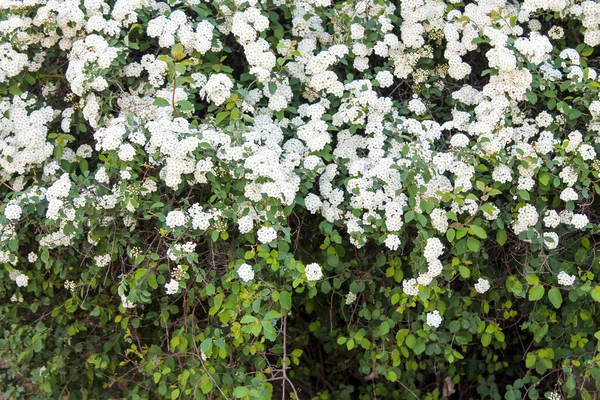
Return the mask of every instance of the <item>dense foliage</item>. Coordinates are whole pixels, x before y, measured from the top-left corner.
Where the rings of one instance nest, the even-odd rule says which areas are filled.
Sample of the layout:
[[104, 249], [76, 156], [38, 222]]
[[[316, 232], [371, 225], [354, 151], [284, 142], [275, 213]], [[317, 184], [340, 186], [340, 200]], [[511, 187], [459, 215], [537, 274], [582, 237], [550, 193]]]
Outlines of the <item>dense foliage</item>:
[[0, 316], [0, 390], [5, 398], [32, 399], [162, 398], [439, 399], [597, 398], [600, 388], [600, 261], [597, 257], [600, 129], [599, 74], [600, 4], [589, 0], [466, 1], [452, 0], [267, 0], [1, 0], [0, 5]]

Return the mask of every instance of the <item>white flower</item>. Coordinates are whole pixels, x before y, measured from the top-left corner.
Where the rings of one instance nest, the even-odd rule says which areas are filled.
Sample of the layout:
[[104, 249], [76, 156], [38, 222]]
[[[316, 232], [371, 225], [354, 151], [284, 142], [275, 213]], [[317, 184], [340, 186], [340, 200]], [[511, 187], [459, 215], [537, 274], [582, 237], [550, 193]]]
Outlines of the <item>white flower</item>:
[[349, 292], [346, 297], [345, 304], [348, 305], [352, 304], [355, 302], [357, 298], [356, 294]]
[[477, 283], [474, 286], [474, 287], [478, 293], [482, 294], [489, 290], [490, 288], [490, 284], [488, 280], [481, 278], [479, 278]]
[[183, 226], [185, 225], [187, 221], [187, 217], [186, 216], [182, 211], [176, 210], [177, 211], [172, 211], [168, 213], [166, 218], [165, 223], [169, 228], [173, 229], [177, 227]]
[[426, 324], [432, 327], [437, 328], [442, 324], [443, 318], [440, 316], [439, 311], [436, 310], [434, 311], [426, 314]]
[[417, 98], [414, 98], [409, 102], [408, 107], [409, 111], [410, 111], [418, 115], [424, 115], [427, 110], [425, 105], [421, 100]]
[[428, 261], [432, 261], [440, 257], [443, 253], [444, 246], [439, 239], [434, 237], [427, 239], [427, 243], [424, 250], [424, 256]]
[[15, 293], [11, 296], [10, 301], [13, 302], [22, 302], [23, 300], [23, 298], [21, 294], [18, 294], [18, 295]]
[[380, 86], [380, 87], [385, 88], [390, 86], [393, 84], [393, 80], [394, 78], [391, 72], [386, 70], [384, 70], [377, 73], [375, 79], [379, 82]]
[[387, 248], [393, 251], [397, 250], [401, 242], [398, 236], [394, 234], [389, 234], [386, 238], [384, 242]]
[[102, 255], [96, 256], [94, 258], [95, 262], [98, 267], [105, 267], [110, 264], [111, 260], [111, 255], [109, 254], [104, 254], [106, 255]]
[[571, 201], [577, 201], [578, 199], [578, 195], [576, 191], [572, 188], [571, 187], [567, 187], [562, 191], [560, 195], [560, 199], [566, 202]]
[[24, 275], [25, 274], [21, 274], [16, 277], [15, 281], [18, 287], [27, 287], [28, 283], [28, 276]]
[[28, 255], [28, 261], [31, 263], [33, 263], [37, 261], [38, 257], [36, 253], [32, 252], [31, 251]]
[[171, 279], [170, 282], [166, 283], [165, 285], [166, 293], [167, 295], [176, 294], [179, 290], [179, 283], [175, 279]]
[[452, 147], [461, 148], [468, 146], [470, 141], [468, 137], [464, 134], [460, 133], [453, 135], [450, 141], [450, 143]]
[[322, 278], [323, 275], [321, 267], [316, 263], [311, 263], [305, 267], [305, 274], [308, 281], [316, 281]]
[[402, 284], [404, 293], [410, 296], [414, 296], [418, 295], [419, 291], [419, 288], [418, 288], [416, 279], [412, 278], [407, 280], [403, 280]]
[[564, 31], [562, 27], [554, 25], [548, 32], [548, 37], [549, 37], [556, 40], [562, 38], [564, 34]]
[[269, 243], [273, 241], [277, 238], [277, 233], [274, 228], [270, 227], [261, 227], [257, 232], [257, 237], [260, 243], [266, 244]]
[[563, 399], [561, 395], [557, 392], [555, 391], [551, 393], [550, 394], [548, 397], [549, 400], [561, 400]]
[[[121, 300], [121, 305], [125, 308], [135, 308], [136, 306], [136, 304], [128, 300], [126, 295], [122, 295], [120, 296]], [[168, 292], [167, 294], [169, 294]]]
[[67, 280], [66, 280], [64, 284], [64, 288], [72, 292], [74, 291], [75, 287], [75, 283], [73, 281]]
[[252, 281], [250, 280], [254, 279], [255, 274], [252, 268], [253, 267], [248, 264], [244, 263], [245, 264], [241, 264], [237, 271], [237, 272], [239, 276], [242, 281], [247, 282]]
[[570, 275], [563, 271], [562, 271], [557, 275], [558, 283], [559, 284], [565, 286], [570, 286], [574, 283], [576, 278], [574, 275]]
[[16, 220], [20, 219], [22, 212], [22, 210], [20, 206], [15, 204], [11, 204], [7, 205], [4, 211], [4, 214], [7, 219], [12, 220]]
[[582, 214], [573, 214], [572, 218], [570, 223], [577, 229], [583, 229], [589, 222], [588, 218], [586, 215]]

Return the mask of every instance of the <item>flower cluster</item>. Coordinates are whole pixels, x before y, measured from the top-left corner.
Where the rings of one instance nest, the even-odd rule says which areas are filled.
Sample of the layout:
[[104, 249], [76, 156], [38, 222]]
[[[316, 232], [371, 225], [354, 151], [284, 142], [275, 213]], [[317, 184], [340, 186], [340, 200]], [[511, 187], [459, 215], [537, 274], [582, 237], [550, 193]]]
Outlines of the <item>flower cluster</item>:
[[[589, 0], [479, 0], [471, 3], [457, 0], [339, 0], [220, 0], [117, 0], [111, 1], [3, 0], [0, 5], [0, 262], [5, 270], [6, 318], [19, 336], [42, 328], [47, 318], [61, 318], [60, 332], [44, 331], [22, 339], [43, 360], [37, 346], [52, 347], [47, 337], [67, 334], [71, 345], [88, 364], [105, 371], [107, 396], [120, 397], [107, 382], [120, 382], [113, 347], [103, 346], [106, 356], [78, 343], [81, 326], [94, 326], [94, 336], [116, 338], [114, 349], [133, 351], [141, 359], [166, 359], [170, 373], [149, 364], [136, 376], [152, 378], [136, 387], [140, 393], [157, 384], [161, 396], [175, 398], [185, 391], [185, 380], [159, 351], [186, 348], [186, 338], [201, 339], [195, 357], [204, 363], [229, 357], [237, 362], [208, 366], [218, 377], [239, 376], [251, 364], [257, 381], [265, 382], [263, 339], [248, 351], [248, 335], [275, 342], [283, 338], [264, 317], [264, 305], [276, 301], [292, 313], [301, 297], [308, 315], [326, 302], [353, 305], [351, 314], [330, 315], [331, 332], [347, 329], [346, 348], [362, 349], [360, 371], [368, 360], [381, 359], [377, 371], [393, 381], [396, 374], [375, 351], [385, 338], [370, 331], [373, 321], [384, 318], [380, 305], [391, 303], [397, 309], [378, 324], [381, 332], [406, 330], [416, 377], [433, 368], [417, 349], [436, 349], [429, 342], [437, 341], [462, 383], [458, 353], [468, 347], [478, 359], [493, 359], [515, 341], [503, 327], [515, 325], [512, 295], [519, 297], [519, 312], [528, 312], [520, 329], [537, 338], [563, 330], [550, 326], [562, 315], [571, 315], [563, 329], [587, 329], [595, 318], [573, 311], [574, 304], [598, 297], [592, 237], [597, 230], [597, 196], [600, 192], [600, 81], [597, 58], [600, 41], [600, 3]], [[532, 283], [537, 271], [557, 271], [558, 286], [537, 300], [568, 309], [549, 317], [549, 307], [529, 307], [550, 282]], [[54, 386], [71, 389], [58, 372], [74, 367], [67, 357], [44, 373], [53, 377], [31, 391], [54, 391]], [[129, 345], [141, 326], [160, 325], [171, 337], [168, 347], [149, 331], [137, 349]], [[405, 315], [410, 307], [426, 310], [425, 325], [442, 329], [429, 337]], [[206, 324], [180, 323], [200, 311], [189, 307], [207, 303]], [[580, 376], [597, 375], [597, 362], [585, 358]], [[467, 300], [482, 293], [503, 307], [488, 311], [489, 304]], [[97, 321], [65, 326], [88, 309]], [[221, 397], [233, 397], [247, 391], [220, 385]], [[263, 324], [237, 324], [239, 314], [256, 316]], [[554, 364], [569, 359], [556, 340]], [[173, 294], [189, 292], [199, 301], [181, 303]], [[530, 373], [546, 374], [547, 361], [538, 361]], [[266, 389], [256, 383], [251, 396], [267, 399]], [[459, 346], [450, 346], [441, 313]], [[201, 382], [199, 388], [210, 398], [214, 382]], [[108, 335], [99, 331], [115, 321], [122, 325]], [[61, 312], [39, 319], [42, 308]], [[470, 340], [486, 347], [482, 358]], [[478, 396], [491, 390], [478, 383]], [[80, 300], [75, 288], [87, 289]], [[72, 386], [83, 385], [74, 375]], [[12, 370], [5, 377], [23, 375]]]
[[438, 310], [433, 310], [435, 311], [426, 314], [426, 324], [434, 328], [438, 328], [441, 324], [443, 320]]
[[475, 290], [479, 293], [482, 294], [486, 292], [490, 289], [490, 284], [488, 280], [483, 278], [479, 278], [477, 282], [474, 286]]
[[309, 281], [316, 281], [320, 280], [323, 276], [321, 266], [316, 263], [313, 263], [306, 265], [305, 270], [306, 279]]
[[563, 271], [561, 271], [557, 276], [558, 283], [561, 285], [566, 286], [570, 286], [574, 284], [576, 278], [574, 275], [570, 275], [567, 273]]
[[237, 272], [241, 280], [245, 282], [248, 282], [254, 279], [255, 274], [252, 268], [253, 267], [248, 264], [244, 263], [245, 264], [242, 264], [238, 267]]

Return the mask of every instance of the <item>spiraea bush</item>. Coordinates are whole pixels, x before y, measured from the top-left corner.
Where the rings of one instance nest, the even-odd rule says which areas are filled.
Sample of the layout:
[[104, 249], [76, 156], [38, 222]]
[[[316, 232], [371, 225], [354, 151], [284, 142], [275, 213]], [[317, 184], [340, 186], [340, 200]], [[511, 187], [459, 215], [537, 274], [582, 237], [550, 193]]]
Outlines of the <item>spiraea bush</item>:
[[295, 398], [300, 399], [595, 399], [600, 391], [600, 262], [598, 258], [600, 174], [600, 111], [599, 88], [600, 4], [589, 0], [466, 1], [454, 0], [237, 0], [1, 0], [0, 5], [0, 321], [0, 391], [5, 399], [233, 399]]

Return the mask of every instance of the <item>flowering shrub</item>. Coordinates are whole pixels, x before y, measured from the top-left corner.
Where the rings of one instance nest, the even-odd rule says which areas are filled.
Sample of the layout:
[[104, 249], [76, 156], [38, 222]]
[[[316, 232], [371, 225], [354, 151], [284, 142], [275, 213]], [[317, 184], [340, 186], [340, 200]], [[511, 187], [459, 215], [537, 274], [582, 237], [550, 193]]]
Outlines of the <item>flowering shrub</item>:
[[597, 47], [600, 43], [600, 4], [589, 0], [512, 1], [372, 0], [228, 0], [205, 2], [198, 0], [4, 0], [0, 2], [0, 288], [3, 334], [0, 340], [0, 386], [6, 398], [300, 398], [335, 399], [399, 398], [434, 399], [446, 397], [500, 399], [595, 398], [600, 388], [600, 260], [597, 256], [598, 222], [600, 109]]

